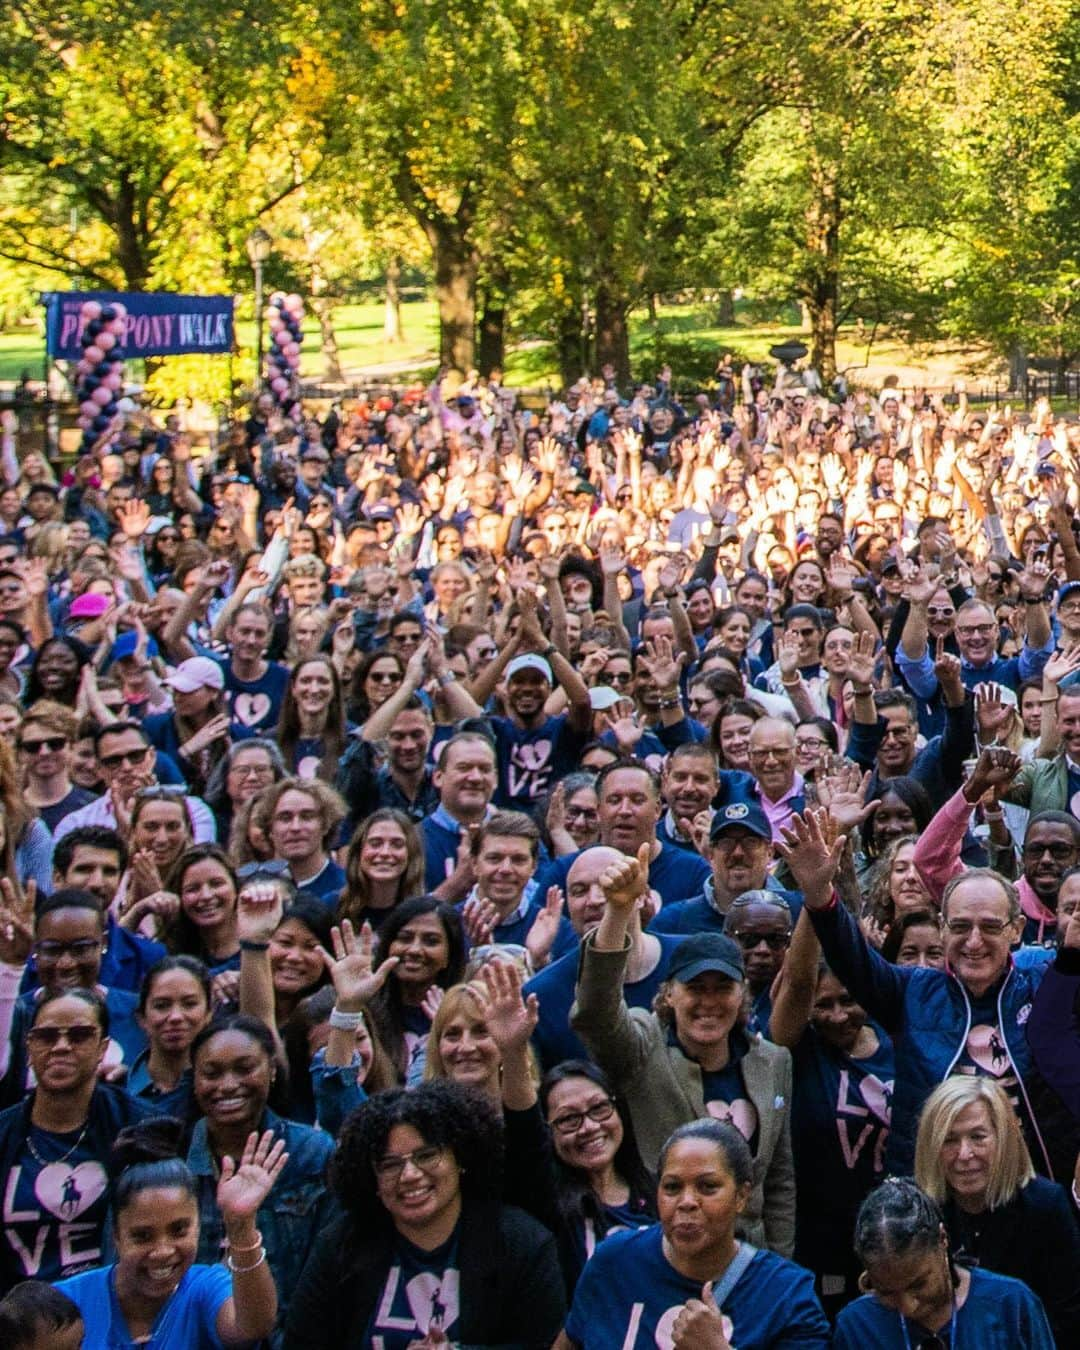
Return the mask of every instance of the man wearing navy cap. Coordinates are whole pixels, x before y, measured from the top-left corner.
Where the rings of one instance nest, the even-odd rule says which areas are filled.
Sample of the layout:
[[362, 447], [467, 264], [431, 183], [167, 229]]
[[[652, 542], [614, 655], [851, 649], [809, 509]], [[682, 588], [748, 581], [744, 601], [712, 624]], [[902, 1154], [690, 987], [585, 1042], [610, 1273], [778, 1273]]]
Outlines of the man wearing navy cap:
[[747, 891], [769, 889], [787, 902], [795, 919], [802, 904], [801, 894], [782, 889], [768, 872], [773, 855], [771, 827], [761, 805], [753, 801], [735, 801], [718, 810], [713, 817], [709, 839], [709, 860], [712, 872], [701, 895], [665, 906], [654, 919], [648, 931], [658, 933], [677, 933], [722, 932], [733, 899]]

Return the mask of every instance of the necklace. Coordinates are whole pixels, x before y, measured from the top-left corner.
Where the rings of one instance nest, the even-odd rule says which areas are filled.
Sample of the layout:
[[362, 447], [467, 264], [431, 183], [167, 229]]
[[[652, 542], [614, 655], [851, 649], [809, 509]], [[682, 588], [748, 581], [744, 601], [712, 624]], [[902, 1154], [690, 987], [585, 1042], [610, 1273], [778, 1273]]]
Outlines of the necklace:
[[87, 1121], [73, 1144], [61, 1157], [49, 1160], [41, 1156], [34, 1144], [31, 1132], [28, 1131], [26, 1139], [27, 1146], [34, 1159], [43, 1167], [58, 1163], [64, 1163], [72, 1156], [82, 1143], [87, 1133], [88, 1125]]

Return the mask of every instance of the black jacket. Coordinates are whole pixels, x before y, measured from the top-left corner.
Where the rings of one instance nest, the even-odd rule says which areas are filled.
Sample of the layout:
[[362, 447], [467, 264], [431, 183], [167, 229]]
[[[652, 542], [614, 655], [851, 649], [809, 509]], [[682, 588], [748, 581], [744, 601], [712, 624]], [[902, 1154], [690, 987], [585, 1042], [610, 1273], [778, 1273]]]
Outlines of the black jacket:
[[977, 1216], [966, 1215], [950, 1200], [943, 1211], [954, 1252], [959, 1261], [1023, 1281], [1041, 1299], [1060, 1347], [1080, 1345], [1080, 1234], [1065, 1190], [1060, 1185], [1038, 1176], [1021, 1188], [1012, 1202]]
[[[460, 1311], [455, 1342], [463, 1347], [482, 1347], [495, 1350], [548, 1350], [562, 1328], [566, 1313], [564, 1287], [552, 1235], [528, 1215], [513, 1207], [472, 1207], [464, 1206], [459, 1229]], [[291, 1299], [284, 1331], [283, 1350], [338, 1350], [344, 1346], [360, 1346], [394, 1258], [393, 1233], [388, 1231], [358, 1233], [347, 1217], [329, 1228], [313, 1249]]]

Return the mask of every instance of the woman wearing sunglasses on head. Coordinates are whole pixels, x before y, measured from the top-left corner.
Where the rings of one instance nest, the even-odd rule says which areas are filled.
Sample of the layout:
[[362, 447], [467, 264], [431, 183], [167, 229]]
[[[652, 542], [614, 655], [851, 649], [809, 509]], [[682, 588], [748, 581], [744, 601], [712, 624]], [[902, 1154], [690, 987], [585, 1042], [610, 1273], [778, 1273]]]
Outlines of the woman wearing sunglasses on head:
[[942, 1215], [936, 1204], [910, 1180], [890, 1178], [863, 1202], [856, 1223], [853, 1247], [864, 1270], [859, 1283], [865, 1294], [840, 1312], [833, 1342], [834, 1350], [1052, 1350], [1055, 1341], [1040, 1300], [1022, 1282], [977, 1268], [969, 1271], [955, 1262]]
[[0, 1294], [27, 1278], [54, 1280], [101, 1262], [107, 1208], [107, 1158], [118, 1130], [151, 1113], [141, 1102], [101, 1082], [100, 1070], [109, 1040], [109, 1016], [100, 995], [85, 988], [45, 988], [33, 1004], [24, 1032], [25, 1058], [37, 1084], [21, 1102], [0, 1113], [0, 1185], [6, 1198], [0, 1231]]

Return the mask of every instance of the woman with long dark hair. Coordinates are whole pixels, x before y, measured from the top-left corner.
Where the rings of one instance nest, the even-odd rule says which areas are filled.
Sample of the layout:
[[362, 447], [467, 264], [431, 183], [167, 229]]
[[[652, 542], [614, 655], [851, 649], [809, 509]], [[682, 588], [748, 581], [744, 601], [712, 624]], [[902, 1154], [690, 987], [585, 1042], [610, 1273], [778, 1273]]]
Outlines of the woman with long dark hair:
[[357, 930], [367, 921], [377, 930], [394, 906], [423, 892], [424, 870], [423, 844], [416, 826], [404, 813], [393, 808], [381, 808], [368, 815], [354, 833], [349, 845], [345, 864], [346, 884], [337, 907], [338, 921], [349, 919]]
[[297, 663], [292, 669], [283, 702], [277, 730], [277, 739], [288, 771], [302, 778], [318, 777], [331, 784], [335, 781], [337, 766], [343, 754], [349, 729], [346, 720], [340, 677], [332, 661], [320, 653]]

